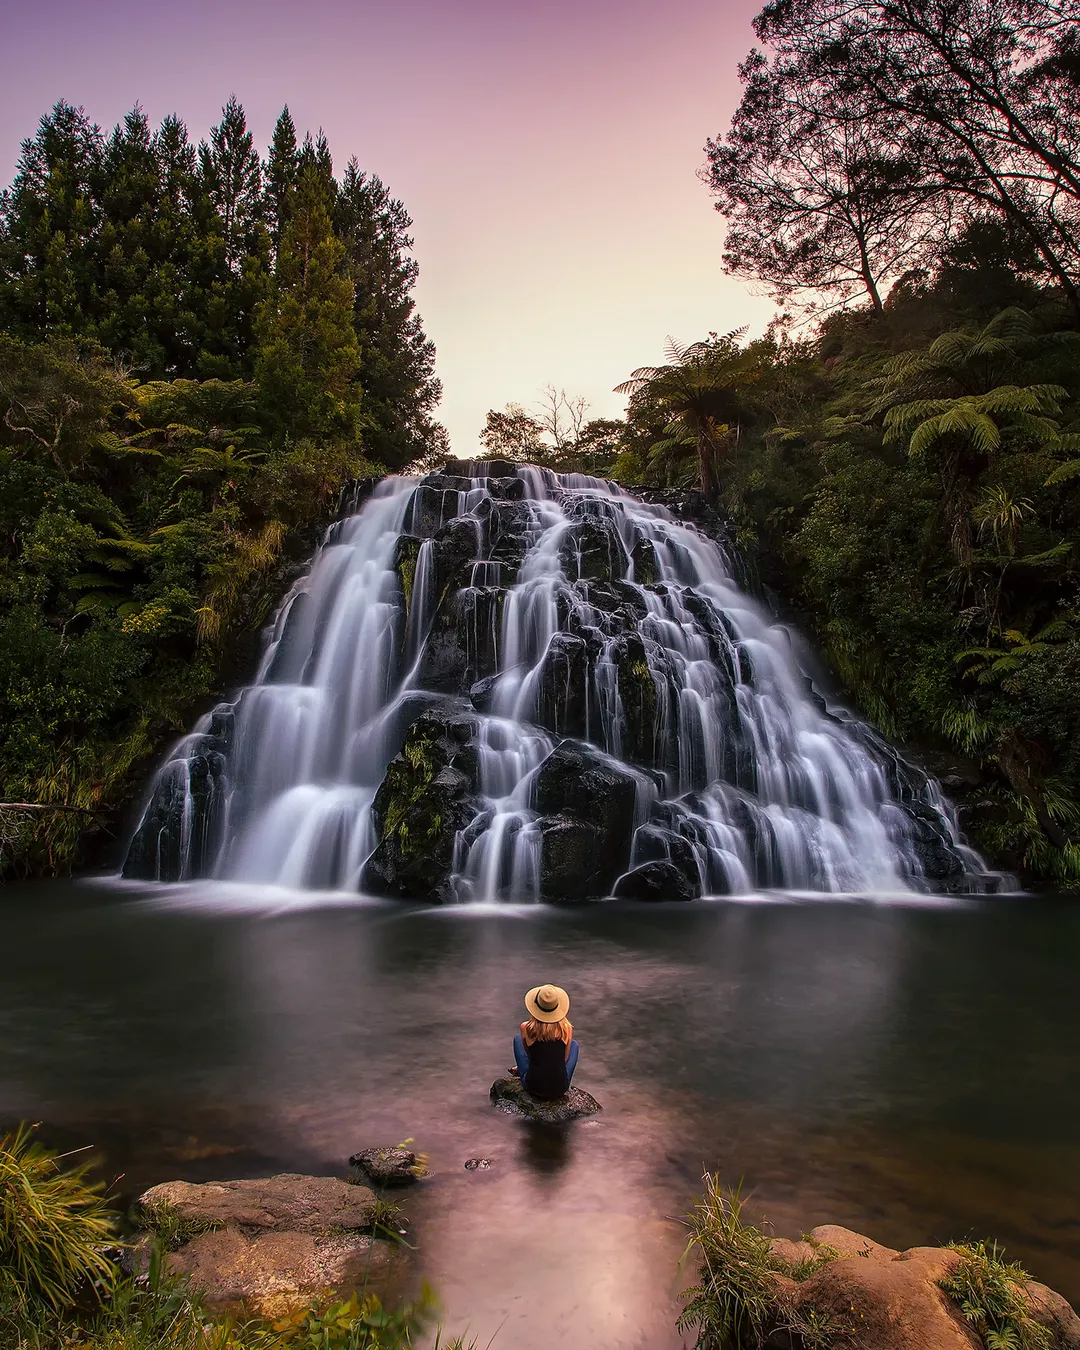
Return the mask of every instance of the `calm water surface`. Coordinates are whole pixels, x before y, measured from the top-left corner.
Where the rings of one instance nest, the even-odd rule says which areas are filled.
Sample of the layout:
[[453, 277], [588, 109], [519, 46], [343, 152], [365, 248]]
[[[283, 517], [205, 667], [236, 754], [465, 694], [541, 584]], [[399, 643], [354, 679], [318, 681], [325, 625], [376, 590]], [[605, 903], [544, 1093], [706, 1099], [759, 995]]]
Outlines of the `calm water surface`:
[[[968, 1235], [995, 1235], [1040, 1278], [1080, 1301], [1080, 1005], [1075, 994], [1080, 908], [1048, 900], [704, 903], [666, 907], [428, 909], [230, 888], [142, 888], [90, 882], [8, 889], [0, 901], [0, 1122], [32, 1117], [59, 1143], [93, 1142], [126, 1195], [171, 1176], [196, 1180], [282, 1170], [343, 1172], [351, 1151], [413, 1136], [436, 1174], [406, 1200], [416, 1271], [438, 1289], [448, 1324], [514, 1350], [674, 1348], [683, 1214], [694, 1200], [703, 1165], [752, 1192], [751, 1211], [788, 1236], [821, 1222], [846, 1223], [898, 1248]], [[552, 1135], [492, 1111], [486, 1089], [507, 1064], [525, 988], [546, 979], [567, 986], [582, 1054], [577, 1081], [604, 1102], [603, 1116]], [[491, 1159], [488, 1171], [464, 1170], [473, 1155]]]

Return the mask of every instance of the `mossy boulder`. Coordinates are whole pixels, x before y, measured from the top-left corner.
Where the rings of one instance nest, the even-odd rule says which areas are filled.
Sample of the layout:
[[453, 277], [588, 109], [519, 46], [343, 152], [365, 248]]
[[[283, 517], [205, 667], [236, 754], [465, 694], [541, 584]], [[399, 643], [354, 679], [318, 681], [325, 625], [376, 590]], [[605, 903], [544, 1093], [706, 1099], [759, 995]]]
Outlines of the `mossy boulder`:
[[398, 576], [401, 585], [407, 615], [411, 609], [417, 562], [423, 541], [418, 537], [402, 533], [396, 543], [393, 567]]
[[450, 875], [453, 867], [455, 834], [473, 819], [480, 805], [473, 794], [476, 769], [475, 722], [465, 715], [433, 709], [420, 716], [409, 729], [401, 752], [390, 762], [373, 804], [373, 817], [380, 842], [365, 867], [361, 884], [373, 893], [410, 898], [443, 901], [451, 899]]
[[425, 1157], [401, 1145], [366, 1148], [349, 1157], [350, 1179], [359, 1184], [363, 1179], [375, 1185], [386, 1187], [396, 1187], [412, 1184], [428, 1176], [429, 1172]]

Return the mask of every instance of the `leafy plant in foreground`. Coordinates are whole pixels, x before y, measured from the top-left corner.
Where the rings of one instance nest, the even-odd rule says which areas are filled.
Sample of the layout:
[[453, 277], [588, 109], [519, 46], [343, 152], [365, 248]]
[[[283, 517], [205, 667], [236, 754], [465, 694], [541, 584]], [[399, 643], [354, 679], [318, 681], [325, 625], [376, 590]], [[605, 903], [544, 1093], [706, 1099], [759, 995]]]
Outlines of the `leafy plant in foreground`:
[[952, 1275], [940, 1281], [941, 1288], [958, 1306], [966, 1322], [974, 1328], [989, 1350], [1049, 1350], [1051, 1339], [1049, 1331], [1032, 1317], [1023, 1284], [1030, 1278], [1019, 1264], [1003, 1262], [1003, 1251], [994, 1243], [979, 1242], [975, 1244], [953, 1244], [961, 1259]]

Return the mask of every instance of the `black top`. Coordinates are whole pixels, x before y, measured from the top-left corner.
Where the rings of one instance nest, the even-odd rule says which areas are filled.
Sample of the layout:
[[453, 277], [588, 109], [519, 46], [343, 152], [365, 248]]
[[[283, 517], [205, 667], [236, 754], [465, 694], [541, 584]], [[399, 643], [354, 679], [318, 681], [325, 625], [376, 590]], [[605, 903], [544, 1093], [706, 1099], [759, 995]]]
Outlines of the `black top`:
[[537, 1041], [525, 1047], [529, 1058], [529, 1068], [523, 1084], [529, 1095], [540, 1100], [554, 1100], [566, 1094], [569, 1086], [566, 1073], [566, 1044], [560, 1039], [552, 1041]]

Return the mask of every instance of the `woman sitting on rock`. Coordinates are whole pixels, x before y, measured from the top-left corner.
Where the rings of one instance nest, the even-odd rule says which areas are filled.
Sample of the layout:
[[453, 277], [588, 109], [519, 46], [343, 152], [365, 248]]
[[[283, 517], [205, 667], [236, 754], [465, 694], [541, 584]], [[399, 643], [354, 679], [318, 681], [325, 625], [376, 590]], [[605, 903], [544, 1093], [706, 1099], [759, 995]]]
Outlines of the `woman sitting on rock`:
[[516, 1071], [527, 1093], [538, 1100], [556, 1100], [568, 1091], [578, 1059], [579, 1047], [567, 1016], [570, 1000], [564, 989], [551, 985], [541, 985], [530, 990], [525, 996], [525, 1006], [530, 1015], [529, 1019], [521, 1024], [519, 1033], [514, 1040]]

